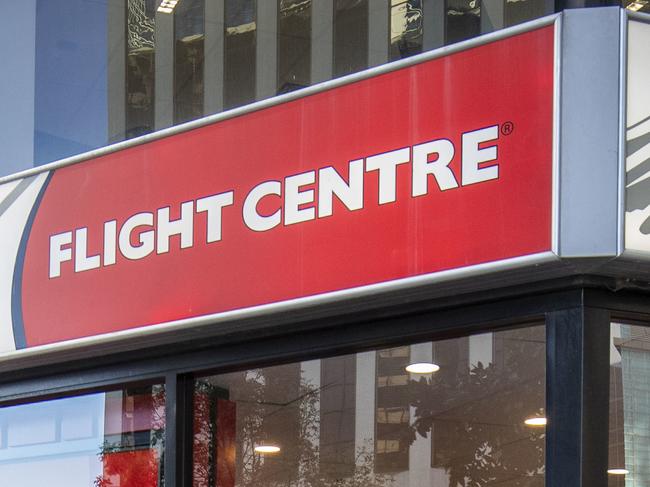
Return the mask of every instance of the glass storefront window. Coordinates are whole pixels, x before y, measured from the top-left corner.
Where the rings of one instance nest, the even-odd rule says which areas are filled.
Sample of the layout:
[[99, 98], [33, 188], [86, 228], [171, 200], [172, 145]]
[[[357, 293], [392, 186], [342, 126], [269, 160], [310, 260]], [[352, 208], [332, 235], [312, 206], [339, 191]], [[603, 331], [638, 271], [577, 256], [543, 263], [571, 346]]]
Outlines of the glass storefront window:
[[505, 26], [511, 26], [543, 16], [551, 12], [546, 12], [547, 8], [545, 0], [505, 0], [504, 10]]
[[650, 13], [650, 1], [646, 0], [625, 0], [622, 4], [623, 7], [634, 12]]
[[155, 46], [155, 20], [156, 0], [127, 0], [127, 30], [126, 103], [126, 138], [131, 138], [154, 131]]
[[[0, 19], [0, 37], [5, 45], [0, 57], [12, 76], [3, 78], [0, 106], [8, 108], [0, 115], [0, 126], [5, 137], [0, 145], [0, 175], [5, 175], [89, 151], [224, 110], [239, 107], [276, 93], [281, 94], [387, 62], [481, 35], [481, 0], [446, 0], [440, 3], [417, 0], [334, 0], [330, 3], [307, 0], [227, 0], [220, 2], [201, 0], [182, 0], [160, 10], [161, 0], [118, 0], [98, 3], [85, 0], [31, 0], [9, 3]], [[548, 2], [541, 0], [508, 0], [496, 8], [506, 27], [550, 13]], [[626, 0], [630, 10], [647, 11], [647, 0]]]
[[636, 486], [650, 485], [650, 327], [621, 323], [612, 323], [611, 328], [610, 359], [610, 401], [609, 424], [609, 452], [608, 473], [609, 487]]
[[204, 74], [205, 0], [186, 0], [179, 3], [174, 16], [175, 24], [175, 46], [174, 55], [175, 59], [174, 86], [174, 123], [178, 124], [192, 120], [203, 116], [204, 94]]
[[193, 486], [202, 487], [294, 485], [309, 486], [408, 486], [454, 487], [464, 485], [544, 486], [545, 453], [545, 333], [543, 325], [435, 342], [423, 343], [324, 359], [203, 377], [195, 381], [194, 403]]
[[255, 101], [256, 47], [256, 0], [225, 0], [225, 23], [224, 74], [224, 105], [226, 109], [243, 105]]
[[26, 487], [159, 487], [163, 485], [162, 461], [164, 449], [165, 399], [164, 386], [158, 385], [132, 387], [99, 393], [0, 408], [0, 477], [2, 485]]
[[368, 68], [368, 0], [335, 0], [334, 15], [334, 77], [338, 77]]
[[423, 48], [423, 17], [422, 0], [391, 0], [390, 39], [390, 60], [396, 60], [416, 54], [421, 53]]
[[309, 86], [311, 82], [311, 13], [312, 7], [311, 0], [279, 0], [278, 39], [278, 84], [277, 88], [278, 94], [288, 93], [293, 90]]
[[445, 43], [450, 44], [478, 36], [481, 32], [480, 26], [481, 6], [481, 0], [446, 0], [446, 28]]

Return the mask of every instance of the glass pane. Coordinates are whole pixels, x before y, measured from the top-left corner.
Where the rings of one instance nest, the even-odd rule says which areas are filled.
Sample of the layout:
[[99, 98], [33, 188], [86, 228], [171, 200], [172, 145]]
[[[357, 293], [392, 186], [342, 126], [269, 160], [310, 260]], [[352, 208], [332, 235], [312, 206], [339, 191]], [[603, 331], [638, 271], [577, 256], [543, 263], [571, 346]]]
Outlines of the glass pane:
[[546, 12], [546, 0], [505, 0], [505, 27], [514, 25], [543, 16], [553, 12]]
[[334, 27], [334, 73], [335, 77], [346, 75], [367, 68], [368, 64], [368, 0], [335, 0]]
[[177, 5], [174, 16], [175, 24], [175, 39], [174, 108], [174, 123], [181, 123], [199, 118], [203, 115], [203, 105], [204, 83], [203, 79], [204, 63], [205, 16], [204, 14], [205, 0], [184, 0]]
[[622, 4], [625, 8], [631, 11], [635, 12], [650, 13], [650, 0], [625, 0]]
[[280, 0], [280, 8], [278, 24], [278, 94], [286, 93], [310, 85], [311, 53], [311, 0]]
[[[354, 474], [355, 456], [355, 439], [356, 369], [356, 362], [354, 354], [342, 357], [328, 358], [320, 361], [320, 384], [330, 384], [325, 388], [321, 388], [319, 396], [320, 421], [319, 436], [319, 465], [320, 473], [323, 478], [334, 480], [341, 478], [348, 478]], [[315, 368], [319, 362], [313, 362]]]
[[404, 395], [408, 393], [409, 383], [409, 373], [405, 370], [410, 362], [410, 346], [405, 346], [382, 351], [377, 354], [376, 407], [375, 470], [379, 472], [400, 471], [408, 470], [409, 460], [409, 445], [404, 439], [409, 437], [409, 430], [410, 408], [408, 403], [403, 400]]
[[422, 343], [350, 355], [204, 377], [196, 380], [194, 402], [194, 487], [210, 487], [292, 485], [319, 486], [395, 486], [410, 485], [440, 487], [499, 485], [538, 487], [544, 486], [545, 442], [545, 327], [538, 326], [435, 342]]
[[225, 41], [224, 64], [224, 102], [225, 108], [232, 108], [246, 104], [255, 100], [256, 21], [256, 0], [225, 0]]
[[163, 485], [162, 461], [164, 448], [165, 410], [164, 386], [159, 385], [126, 388], [121, 390], [8, 407], [0, 408], [0, 477], [2, 485], [26, 487], [158, 487]]
[[127, 47], [126, 90], [126, 138], [130, 138], [145, 134], [154, 130], [154, 99], [155, 27], [155, 16], [156, 0], [127, 0]]
[[[107, 145], [107, 57], [109, 49], [107, 45], [107, 5], [74, 0], [17, 1], [11, 8], [3, 1], [0, 29], [8, 37], [0, 40], [7, 50], [1, 54], [3, 86], [0, 102], [0, 117], [6, 117], [9, 128], [9, 135], [4, 127], [1, 131], [7, 138], [0, 143], [0, 172], [4, 172], [5, 165], [21, 159], [30, 166], [38, 165]], [[18, 143], [27, 144], [10, 157], [5, 157], [7, 142], [10, 146]], [[13, 132], [17, 127], [22, 131], [18, 138]], [[27, 13], [31, 9], [35, 10], [29, 20]], [[19, 58], [22, 69], [14, 64]], [[122, 38], [126, 28], [122, 24]], [[22, 94], [34, 98], [25, 99]]]
[[480, 14], [481, 16], [480, 0], [446, 0], [446, 7], [447, 20], [446, 25], [446, 44], [450, 44], [474, 37], [480, 35]]
[[611, 327], [610, 368], [610, 418], [608, 479], [610, 487], [650, 485], [650, 328], [636, 325], [613, 323]]
[[422, 0], [391, 0], [391, 17], [390, 60], [395, 60], [417, 54], [422, 52], [423, 44], [423, 21]]

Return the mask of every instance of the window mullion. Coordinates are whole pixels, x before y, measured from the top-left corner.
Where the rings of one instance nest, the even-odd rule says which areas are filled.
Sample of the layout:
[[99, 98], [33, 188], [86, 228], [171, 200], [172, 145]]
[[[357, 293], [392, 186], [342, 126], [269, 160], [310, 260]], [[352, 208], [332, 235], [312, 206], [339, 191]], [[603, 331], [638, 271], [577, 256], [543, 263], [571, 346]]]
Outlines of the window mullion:
[[167, 396], [166, 409], [167, 426], [165, 432], [165, 458], [164, 462], [165, 482], [165, 487], [189, 487], [192, 483], [191, 471], [192, 467], [192, 441], [193, 379], [189, 376], [171, 373], [166, 376], [166, 392]]

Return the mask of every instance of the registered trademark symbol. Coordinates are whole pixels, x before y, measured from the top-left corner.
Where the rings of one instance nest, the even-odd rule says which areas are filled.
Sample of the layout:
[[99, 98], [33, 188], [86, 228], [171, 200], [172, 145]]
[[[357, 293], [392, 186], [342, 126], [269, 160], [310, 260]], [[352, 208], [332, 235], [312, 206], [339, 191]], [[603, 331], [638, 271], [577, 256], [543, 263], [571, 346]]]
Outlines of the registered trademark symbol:
[[508, 121], [502, 124], [500, 129], [502, 134], [507, 136], [511, 134], [514, 130], [514, 125], [512, 122]]

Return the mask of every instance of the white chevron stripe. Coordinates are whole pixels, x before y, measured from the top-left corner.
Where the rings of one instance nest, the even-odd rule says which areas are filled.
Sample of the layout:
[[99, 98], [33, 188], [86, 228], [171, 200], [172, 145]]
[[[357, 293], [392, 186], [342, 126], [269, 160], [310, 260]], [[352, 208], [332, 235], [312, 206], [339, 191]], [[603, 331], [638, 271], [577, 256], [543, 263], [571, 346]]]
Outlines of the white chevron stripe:
[[[49, 173], [42, 173], [36, 177], [34, 181], [0, 217], [0, 352], [15, 350], [15, 345], [13, 331], [11, 305], [13, 277], [17, 255], [22, 235], [31, 210]], [[0, 186], [0, 196], [4, 199], [17, 184], [8, 188], [4, 186], [10, 186], [14, 183], [10, 183]]]
[[647, 144], [633, 154], [626, 158], [626, 170], [629, 171], [633, 169], [650, 158], [650, 144]]
[[[650, 118], [641, 123], [637, 125], [632, 128], [626, 128], [626, 139], [629, 140], [636, 138], [650, 132]], [[647, 113], [648, 116], [650, 116], [650, 106], [647, 106], [645, 111], [640, 111], [640, 113]]]
[[16, 180], [0, 185], [0, 203], [7, 197], [20, 182], [20, 180]]
[[[650, 26], [646, 23], [630, 20], [628, 24], [627, 63], [627, 73], [626, 128], [626, 140], [635, 139], [650, 131], [650, 89], [650, 66], [647, 48], [650, 44]], [[625, 212], [625, 249], [650, 252], [650, 236], [641, 232], [640, 228], [650, 216], [650, 206]], [[650, 143], [635, 152], [627, 156], [625, 163], [627, 172], [631, 170], [650, 159]], [[633, 183], [637, 184], [650, 177], [650, 172], [642, 174], [633, 181], [628, 182], [628, 187]]]
[[627, 81], [627, 113], [626, 126], [630, 127], [642, 121], [650, 115], [648, 108], [650, 105], [650, 90], [648, 90], [648, 82], [650, 79], [650, 64], [648, 61], [648, 46], [650, 46], [650, 26], [644, 22], [630, 21], [628, 25], [628, 55], [627, 66], [628, 70]]

